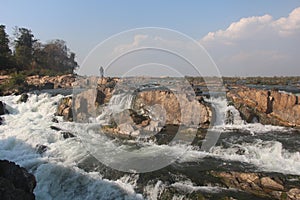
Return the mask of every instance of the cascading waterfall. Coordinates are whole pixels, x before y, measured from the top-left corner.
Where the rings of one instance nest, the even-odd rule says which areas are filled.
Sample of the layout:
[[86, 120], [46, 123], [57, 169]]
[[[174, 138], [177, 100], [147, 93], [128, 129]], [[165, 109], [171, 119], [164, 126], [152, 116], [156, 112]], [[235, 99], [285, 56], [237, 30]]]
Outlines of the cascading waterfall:
[[224, 98], [220, 97], [216, 98], [212, 97], [214, 98], [206, 99], [206, 101], [211, 103], [214, 109], [215, 115], [215, 119], [214, 126], [236, 125], [242, 125], [246, 123], [242, 120], [242, 119], [239, 112], [234, 106], [228, 105], [228, 101]]
[[131, 107], [134, 96], [132, 94], [124, 93], [119, 93], [121, 94], [117, 94], [113, 95], [109, 102], [107, 106], [105, 106], [101, 114], [101, 115], [98, 116], [96, 120], [102, 124], [103, 123], [108, 123], [108, 121], [107, 121], [109, 118], [113, 113], [117, 113], [127, 109], [130, 109]]

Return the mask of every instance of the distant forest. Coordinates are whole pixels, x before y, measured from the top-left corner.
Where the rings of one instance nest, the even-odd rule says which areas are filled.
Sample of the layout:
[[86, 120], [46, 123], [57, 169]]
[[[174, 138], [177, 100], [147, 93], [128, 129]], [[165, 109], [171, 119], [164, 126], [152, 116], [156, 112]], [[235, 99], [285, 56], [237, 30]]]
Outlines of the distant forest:
[[52, 40], [44, 44], [35, 38], [31, 30], [26, 28], [20, 28], [16, 27], [14, 30], [13, 39], [9, 39], [9, 35], [5, 32], [5, 25], [0, 25], [0, 74], [7, 74], [20, 73], [28, 75], [56, 75], [69, 73], [73, 73], [74, 69], [78, 68], [78, 64], [75, 60], [75, 53], [71, 52], [68, 48], [65, 41], [58, 39]]

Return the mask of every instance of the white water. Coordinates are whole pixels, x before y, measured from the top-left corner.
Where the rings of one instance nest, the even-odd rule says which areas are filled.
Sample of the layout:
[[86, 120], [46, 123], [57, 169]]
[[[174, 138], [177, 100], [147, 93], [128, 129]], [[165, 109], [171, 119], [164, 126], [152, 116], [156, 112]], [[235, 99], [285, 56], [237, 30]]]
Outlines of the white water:
[[[57, 125], [51, 121], [57, 106], [56, 104], [62, 96], [51, 97], [45, 94], [38, 96], [34, 95], [30, 95], [28, 103], [16, 104], [19, 96], [13, 96], [1, 97], [0, 100], [5, 102], [9, 107], [9, 111], [13, 114], [5, 115], [5, 124], [0, 126], [0, 159], [6, 159], [14, 162], [26, 168], [35, 175], [38, 184], [34, 191], [37, 199], [92, 199], [142, 199], [142, 195], [134, 193], [135, 186], [125, 180], [110, 181], [102, 179], [102, 175], [95, 172], [91, 173], [86, 173], [75, 165], [88, 154], [77, 138], [65, 139], [56, 131], [49, 129], [51, 125]], [[80, 128], [71, 123], [63, 123], [63, 128], [75, 132], [80, 131]], [[39, 144], [47, 145], [49, 149], [45, 153], [41, 155], [37, 153], [35, 147]]]
[[[63, 139], [60, 133], [49, 128], [51, 125], [58, 126], [66, 130], [69, 130], [76, 135], [83, 134], [84, 124], [80, 124], [64, 122], [59, 117], [60, 123], [56, 124], [51, 121], [57, 107], [56, 103], [63, 97], [61, 96], [50, 97], [47, 93], [40, 95], [30, 95], [27, 103], [16, 104], [19, 96], [14, 96], [0, 97], [0, 100], [7, 104], [10, 114], [4, 116], [5, 120], [4, 125], [0, 125], [0, 159], [5, 159], [13, 161], [26, 168], [36, 176], [38, 185], [34, 191], [37, 199], [143, 199], [143, 195], [135, 193], [136, 182], [134, 182], [135, 178], [125, 176], [120, 179], [115, 181], [103, 179], [101, 174], [94, 172], [88, 173], [77, 167], [77, 164], [86, 157], [87, 151], [78, 138]], [[257, 166], [260, 170], [296, 174], [300, 175], [300, 157], [299, 152], [290, 152], [283, 148], [282, 144], [277, 141], [267, 141], [257, 140], [253, 143], [248, 143], [236, 144], [226, 148], [219, 146], [214, 147], [208, 152], [202, 152], [190, 146], [180, 145], [171, 146], [165, 145], [148, 144], [148, 147], [143, 152], [148, 154], [155, 153], [157, 149], [163, 149], [167, 152], [174, 152], [175, 155], [179, 152], [185, 152], [179, 162], [198, 161], [205, 157], [210, 156], [223, 159], [225, 164], [227, 160], [233, 160], [245, 162]], [[218, 120], [217, 128], [223, 128], [224, 132], [231, 127], [249, 130], [254, 133], [260, 133], [280, 130], [284, 131], [283, 127], [268, 126], [264, 126], [260, 124], [246, 124], [242, 123], [234, 111], [234, 124], [230, 125], [224, 124], [224, 113], [229, 109], [235, 109], [226, 105], [222, 99], [214, 99], [210, 102], [215, 103], [221, 117]], [[128, 96], [123, 98], [119, 96], [112, 99], [109, 105], [110, 109], [121, 110], [127, 108], [131, 103], [132, 97]], [[147, 198], [154, 199], [158, 196], [164, 186], [163, 183], [158, 183], [152, 187], [145, 188]], [[106, 138], [101, 138], [103, 142], [102, 145], [109, 151], [116, 149], [116, 144]], [[36, 145], [47, 145], [48, 150], [41, 155], [36, 152]], [[190, 188], [191, 185], [183, 183], [178, 183], [174, 186]], [[216, 190], [218, 188], [203, 188], [199, 187], [198, 189]], [[242, 149], [243, 155], [237, 152]], [[118, 102], [124, 102], [119, 105]], [[123, 146], [119, 148], [127, 148]]]
[[110, 100], [108, 105], [104, 107], [104, 109], [101, 114], [101, 115], [97, 117], [95, 122], [103, 123], [107, 123], [108, 117], [110, 117], [112, 114], [120, 112], [126, 109], [130, 109], [133, 97], [133, 95], [124, 93], [120, 93], [122, 94], [113, 95], [111, 99]]
[[226, 99], [221, 97], [217, 98], [213, 97], [214, 98], [206, 99], [205, 99], [206, 101], [211, 103], [214, 108], [216, 121], [215, 122], [214, 126], [226, 126], [227, 113], [230, 112], [232, 113], [233, 117], [233, 123], [229, 125], [244, 125], [245, 123], [241, 118], [239, 112], [233, 106], [229, 106], [227, 105], [228, 103]]

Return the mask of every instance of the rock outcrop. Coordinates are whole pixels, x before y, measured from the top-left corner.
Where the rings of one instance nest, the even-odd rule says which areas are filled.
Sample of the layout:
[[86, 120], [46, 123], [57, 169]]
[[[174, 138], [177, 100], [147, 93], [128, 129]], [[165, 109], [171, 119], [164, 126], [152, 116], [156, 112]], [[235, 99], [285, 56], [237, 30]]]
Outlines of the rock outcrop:
[[76, 76], [72, 74], [65, 74], [67, 75], [55, 76], [41, 76], [37, 75], [33, 76], [29, 76], [26, 80], [28, 85], [37, 87], [35, 88], [37, 89], [46, 89], [65, 88], [72, 88], [74, 81], [75, 83], [76, 77]]
[[300, 199], [300, 188], [296, 187], [292, 184], [288, 183], [287, 177], [281, 177], [277, 175], [271, 176], [259, 173], [232, 172], [211, 172], [213, 176], [220, 178], [223, 184], [230, 188], [234, 188], [245, 191], [245, 192], [253, 194], [257, 196], [264, 197], [281, 200], [281, 199], [292, 200], [296, 200]]
[[26, 171], [27, 170], [23, 168], [15, 164], [15, 163], [4, 160], [0, 160], [0, 199], [21, 200], [31, 200], [35, 199], [35, 195], [34, 197], [33, 191], [36, 185], [36, 181], [34, 176]]
[[298, 96], [291, 94], [284, 93], [274, 90], [270, 91], [259, 89], [250, 88], [244, 87], [239, 87], [232, 90], [227, 93], [228, 98], [240, 112], [243, 119], [249, 123], [253, 121], [257, 121], [263, 124], [267, 124], [284, 126], [291, 127], [300, 127], [300, 104], [298, 100]]
[[[88, 122], [90, 117], [96, 117], [101, 114], [101, 106], [106, 103], [108, 103], [112, 95], [117, 79], [109, 78], [105, 78], [92, 77], [88, 78], [79, 78], [73, 83], [74, 87], [74, 92], [72, 97], [69, 97], [68, 101], [61, 101], [57, 114], [60, 116], [64, 116], [64, 119], [69, 121], [84, 122]], [[70, 118], [71, 114], [74, 117]], [[65, 112], [62, 111], [65, 110]]]
[[[152, 118], [158, 118], [165, 117], [165, 124], [182, 125], [194, 125], [207, 126], [211, 123], [212, 112], [209, 106], [201, 102], [201, 103], [195, 98], [189, 97], [184, 94], [175, 94], [171, 91], [157, 90], [150, 90], [139, 92], [136, 96], [133, 105], [134, 110], [146, 110], [150, 115], [153, 114]], [[150, 112], [153, 111], [153, 113]]]
[[70, 96], [66, 97], [65, 97], [61, 99], [58, 105], [58, 107], [56, 113], [57, 116], [63, 116], [63, 119], [66, 121], [73, 121], [72, 104], [72, 97]]

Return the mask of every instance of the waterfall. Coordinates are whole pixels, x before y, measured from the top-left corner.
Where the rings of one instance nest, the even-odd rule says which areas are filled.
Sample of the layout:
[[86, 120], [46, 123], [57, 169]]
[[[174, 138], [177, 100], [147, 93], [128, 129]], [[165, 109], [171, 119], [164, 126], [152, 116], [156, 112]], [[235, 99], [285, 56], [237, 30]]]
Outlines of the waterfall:
[[117, 113], [127, 109], [130, 109], [132, 104], [133, 96], [132, 94], [124, 93], [120, 93], [122, 94], [117, 94], [113, 95], [109, 102], [107, 106], [104, 107], [102, 112], [100, 116], [98, 116], [96, 120], [99, 122], [106, 123], [109, 118], [113, 113]]
[[228, 105], [226, 98], [225, 98], [217, 97], [219, 98], [214, 98], [206, 99], [206, 101], [210, 102], [212, 105], [214, 109], [215, 115], [215, 120], [214, 125], [217, 126], [222, 126], [231, 124], [234, 125], [241, 125], [245, 123], [242, 119], [238, 110], [233, 106]]

